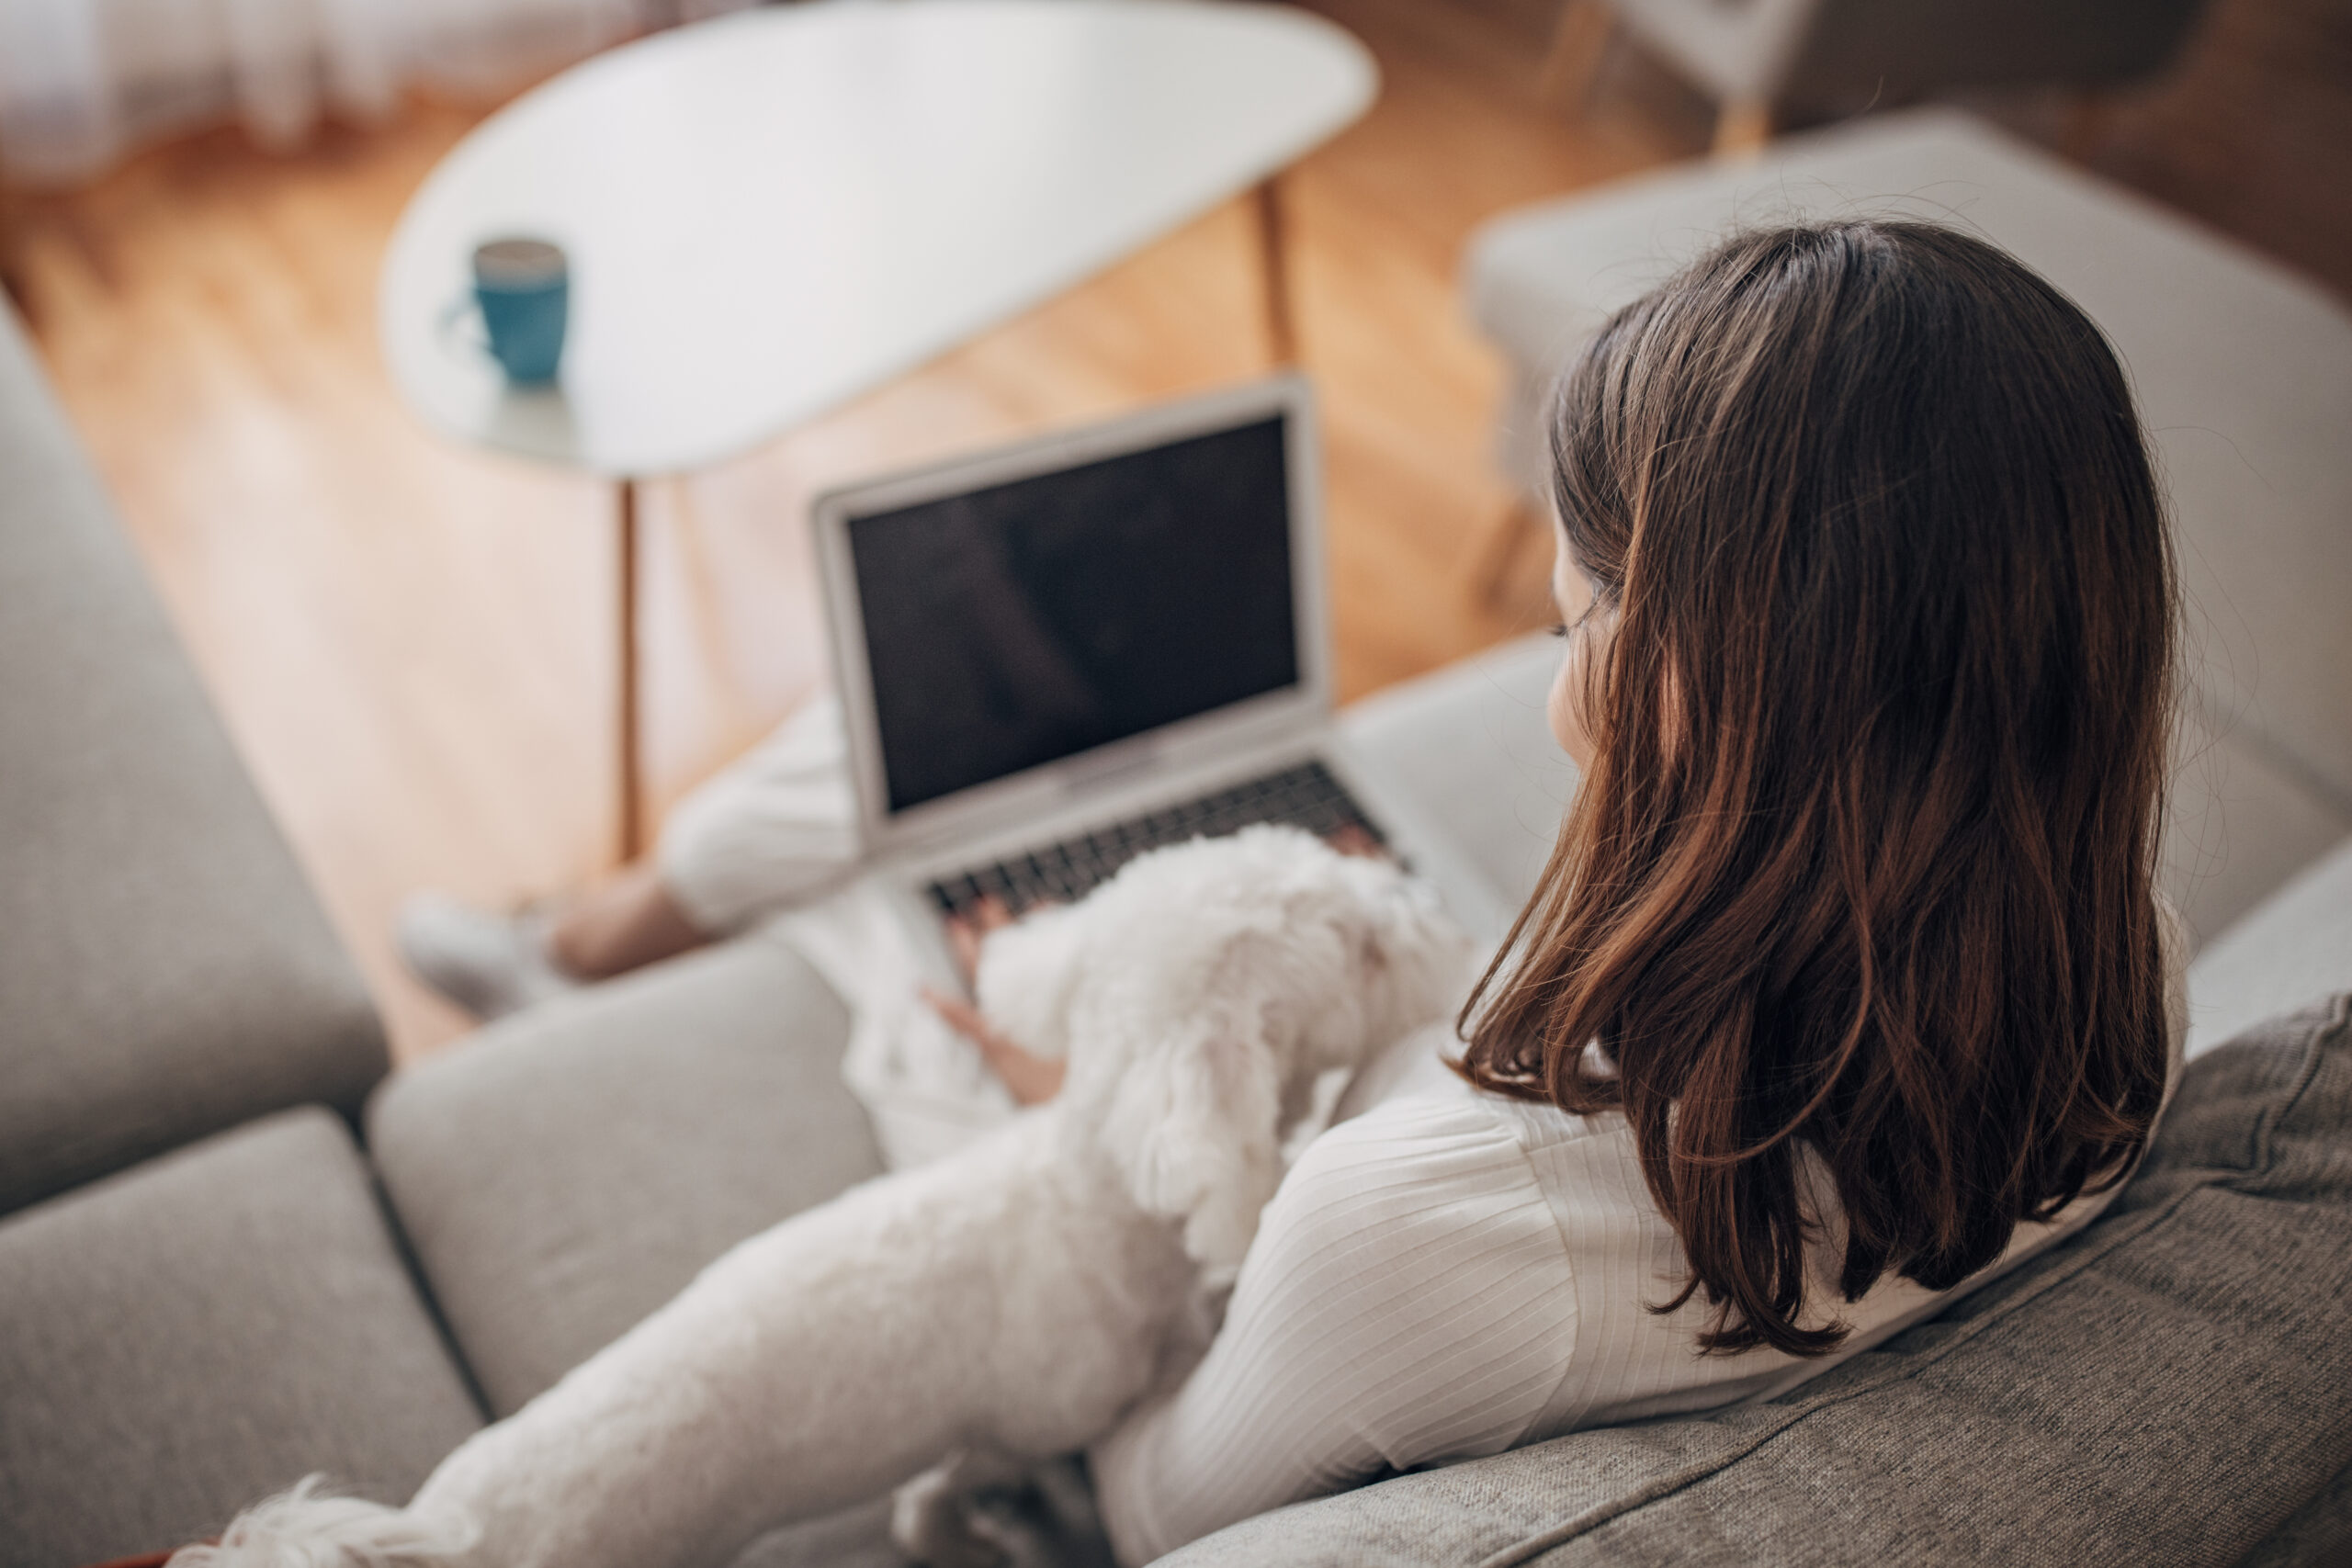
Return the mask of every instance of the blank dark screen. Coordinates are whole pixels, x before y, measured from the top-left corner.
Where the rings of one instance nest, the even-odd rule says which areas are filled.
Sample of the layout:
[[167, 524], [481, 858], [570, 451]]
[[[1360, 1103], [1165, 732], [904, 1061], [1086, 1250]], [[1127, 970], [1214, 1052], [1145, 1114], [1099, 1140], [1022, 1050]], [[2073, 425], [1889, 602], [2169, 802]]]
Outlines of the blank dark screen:
[[1283, 421], [1275, 419], [847, 523], [872, 680], [889, 807], [895, 811], [1298, 682]]

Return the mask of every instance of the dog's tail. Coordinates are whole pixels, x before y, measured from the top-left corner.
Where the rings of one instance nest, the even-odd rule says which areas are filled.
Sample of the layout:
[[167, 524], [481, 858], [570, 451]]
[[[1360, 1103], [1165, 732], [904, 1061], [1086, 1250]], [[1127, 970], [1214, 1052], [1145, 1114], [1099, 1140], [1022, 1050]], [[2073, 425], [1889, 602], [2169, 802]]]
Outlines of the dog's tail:
[[314, 1473], [288, 1491], [260, 1502], [236, 1516], [217, 1543], [185, 1547], [171, 1557], [166, 1568], [431, 1568], [457, 1562], [473, 1544], [473, 1531], [451, 1521], [436, 1521], [372, 1502], [326, 1493], [324, 1478]]

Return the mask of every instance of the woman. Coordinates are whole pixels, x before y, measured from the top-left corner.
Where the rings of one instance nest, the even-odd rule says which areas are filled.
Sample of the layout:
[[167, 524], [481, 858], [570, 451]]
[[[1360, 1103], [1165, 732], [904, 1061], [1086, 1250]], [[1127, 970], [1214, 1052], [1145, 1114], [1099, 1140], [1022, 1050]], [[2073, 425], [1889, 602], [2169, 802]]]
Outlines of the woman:
[[1548, 717], [1585, 779], [1540, 887], [1461, 1017], [1465, 1047], [1450, 1077], [1425, 1039], [1397, 1081], [1307, 1149], [1272, 1204], [1206, 1359], [1095, 1449], [1092, 1472], [1119, 1557], [1136, 1563], [1254, 1512], [1406, 1468], [1488, 1453], [1572, 1430], [1779, 1393], [1926, 1315], [2090, 1220], [2114, 1193], [2151, 1136], [2179, 1057], [2179, 972], [2152, 886], [2175, 593], [2161, 507], [2126, 379], [2099, 332], [2057, 291], [1987, 244], [1931, 226], [1852, 221], [1736, 239], [1614, 319], [1562, 383], [1554, 434], [1563, 660]]

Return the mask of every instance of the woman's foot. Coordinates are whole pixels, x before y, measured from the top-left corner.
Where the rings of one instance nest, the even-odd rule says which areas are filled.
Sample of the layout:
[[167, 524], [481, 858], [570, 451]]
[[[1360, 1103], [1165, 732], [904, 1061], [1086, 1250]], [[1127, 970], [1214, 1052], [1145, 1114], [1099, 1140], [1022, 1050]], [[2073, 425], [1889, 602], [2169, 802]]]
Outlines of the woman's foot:
[[576, 988], [582, 983], [558, 964], [549, 942], [555, 921], [536, 908], [511, 914], [478, 908], [438, 892], [413, 894], [402, 906], [396, 923], [396, 944], [405, 964], [420, 981], [475, 1018], [487, 1021]]

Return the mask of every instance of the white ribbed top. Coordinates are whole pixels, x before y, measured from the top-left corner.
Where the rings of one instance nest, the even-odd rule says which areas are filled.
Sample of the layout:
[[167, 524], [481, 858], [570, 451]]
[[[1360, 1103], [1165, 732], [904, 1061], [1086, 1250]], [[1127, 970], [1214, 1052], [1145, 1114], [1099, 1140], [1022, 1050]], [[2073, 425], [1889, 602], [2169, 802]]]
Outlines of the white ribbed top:
[[[1306, 1149], [1271, 1204], [1238, 1277], [1224, 1324], [1203, 1361], [1171, 1394], [1141, 1408], [1091, 1453], [1101, 1506], [1120, 1562], [1135, 1566], [1258, 1511], [1346, 1488], [1384, 1472], [1487, 1455], [1574, 1430], [1777, 1394], [1875, 1344], [2012, 1268], [2095, 1216], [2113, 1194], [2078, 1200], [2047, 1225], [2021, 1225], [2003, 1258], [1951, 1292], [1938, 1293], [1889, 1275], [1855, 1304], [1821, 1289], [1808, 1323], [1840, 1316], [1852, 1332], [1838, 1354], [1804, 1362], [1767, 1348], [1725, 1358], [1697, 1355], [1694, 1340], [1710, 1315], [1702, 1298], [1667, 1316], [1645, 1309], [1673, 1295], [1684, 1272], [1680, 1245], [1647, 1194], [1629, 1128], [1618, 1115], [1585, 1117], [1474, 1091], [1446, 1073], [1427, 1071], [1442, 1034], [1407, 1043], [1418, 1064], [1373, 1107], [1330, 1129]], [[2176, 964], [2173, 1041], [2177, 1077], [2183, 1016]]]

